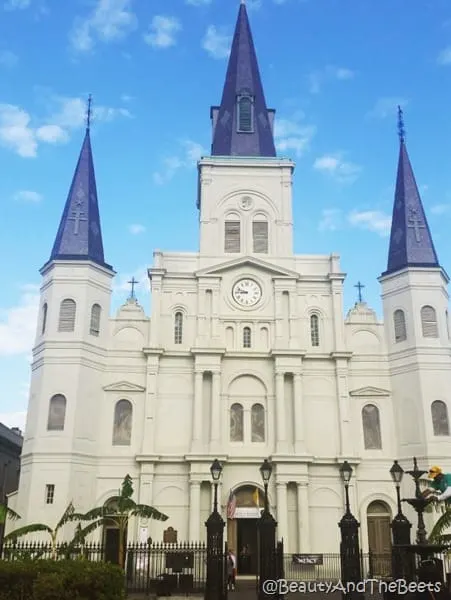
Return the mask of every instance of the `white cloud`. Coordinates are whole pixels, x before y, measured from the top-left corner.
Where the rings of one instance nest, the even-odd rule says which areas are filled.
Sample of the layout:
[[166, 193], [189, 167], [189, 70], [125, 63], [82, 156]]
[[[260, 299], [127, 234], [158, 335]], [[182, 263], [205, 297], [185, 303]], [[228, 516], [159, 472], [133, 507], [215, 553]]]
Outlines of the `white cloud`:
[[211, 4], [212, 0], [186, 0], [186, 4], [194, 6], [205, 6]]
[[207, 30], [202, 42], [202, 46], [213, 58], [218, 59], [226, 58], [229, 56], [232, 39], [231, 35], [226, 34], [224, 30], [218, 30], [214, 25], [210, 25]]
[[451, 46], [450, 46], [446, 48], [439, 54], [439, 55], [437, 59], [438, 64], [445, 66], [450, 65], [451, 63]]
[[361, 171], [361, 167], [359, 165], [349, 162], [343, 160], [340, 153], [337, 154], [325, 155], [315, 160], [313, 167], [316, 170], [327, 173], [339, 182], [346, 183], [351, 183], [356, 180]]
[[38, 140], [49, 143], [56, 143], [67, 142], [69, 139], [67, 132], [63, 130], [60, 126], [56, 125], [44, 125], [46, 126], [39, 127], [36, 131], [36, 136]]
[[451, 206], [448, 204], [438, 204], [436, 205], [431, 207], [430, 212], [431, 210], [431, 214], [438, 215], [443, 215], [447, 213], [451, 210]]
[[113, 286], [113, 293], [114, 293], [122, 297], [125, 291], [126, 292], [130, 293], [131, 288], [130, 280], [135, 279], [137, 282], [134, 287], [135, 293], [139, 293], [146, 294], [150, 292], [150, 284], [147, 271], [148, 267], [146, 266], [140, 266], [132, 272], [120, 274], [114, 279]]
[[39, 288], [35, 285], [26, 285], [22, 287], [20, 299], [18, 305], [5, 309], [0, 309], [0, 355], [6, 356], [17, 355], [27, 355], [31, 352], [35, 337], [37, 321], [39, 301]]
[[14, 201], [33, 203], [38, 203], [42, 201], [42, 195], [35, 191], [29, 190], [20, 190], [14, 194]]
[[193, 167], [202, 156], [207, 154], [202, 145], [190, 140], [185, 140], [181, 142], [183, 149], [182, 155], [175, 155], [165, 158], [163, 162], [164, 168], [160, 171], [154, 172], [153, 176], [154, 182], [158, 185], [163, 185], [171, 180], [180, 169]]
[[132, 0], [97, 0], [96, 6], [86, 19], [77, 19], [70, 34], [70, 41], [73, 49], [79, 52], [87, 52], [93, 49], [97, 41], [106, 43], [118, 41], [126, 37], [137, 25], [137, 19], [135, 14], [131, 10], [131, 6]]
[[133, 96], [126, 94], [122, 94], [120, 99], [121, 99], [122, 102], [127, 103], [131, 102], [135, 99]]
[[393, 117], [397, 114], [398, 106], [404, 107], [409, 103], [408, 99], [401, 97], [382, 97], [377, 100], [373, 108], [369, 111], [368, 116], [375, 118], [382, 118]]
[[30, 127], [31, 118], [29, 114], [19, 107], [7, 104], [0, 104], [0, 144], [12, 150], [22, 157], [35, 157], [37, 152], [38, 145], [36, 139], [34, 130]]
[[128, 229], [131, 234], [134, 235], [138, 235], [145, 232], [146, 230], [145, 226], [144, 226], [141, 224], [131, 224], [133, 225], [129, 225]]
[[342, 81], [354, 78], [355, 74], [351, 69], [343, 67], [338, 67], [329, 65], [323, 69], [312, 72], [309, 76], [309, 89], [310, 93], [316, 94], [320, 92], [322, 87], [327, 81], [340, 80]]
[[297, 156], [301, 156], [309, 149], [310, 143], [316, 132], [316, 127], [312, 125], [307, 125], [300, 122], [303, 117], [302, 113], [298, 113], [289, 119], [275, 119], [274, 133], [276, 148], [281, 152], [287, 152], [294, 151]]
[[317, 229], [320, 231], [335, 231], [341, 227], [341, 223], [342, 211], [339, 209], [325, 209], [321, 211], [321, 219]]
[[18, 427], [24, 433], [25, 428], [27, 413], [26, 411], [18, 411], [20, 412], [0, 413], [0, 423], [2, 423], [7, 427], [11, 428], [14, 427]]
[[15, 66], [17, 64], [18, 60], [18, 56], [12, 52], [7, 50], [2, 50], [4, 51], [0, 51], [0, 66], [5, 66], [3, 67], [11, 68]]
[[348, 221], [352, 226], [371, 231], [376, 233], [382, 237], [387, 237], [390, 232], [391, 220], [390, 216], [380, 211], [369, 210], [363, 211], [354, 210], [348, 216]]
[[149, 46], [160, 48], [167, 48], [176, 44], [176, 35], [182, 28], [181, 24], [177, 18], [160, 15], [156, 15], [152, 20], [149, 32], [144, 35], [144, 40]]
[[8, 11], [17, 10], [21, 10], [25, 9], [29, 7], [31, 3], [31, 0], [7, 0], [4, 5], [5, 10], [10, 10]]

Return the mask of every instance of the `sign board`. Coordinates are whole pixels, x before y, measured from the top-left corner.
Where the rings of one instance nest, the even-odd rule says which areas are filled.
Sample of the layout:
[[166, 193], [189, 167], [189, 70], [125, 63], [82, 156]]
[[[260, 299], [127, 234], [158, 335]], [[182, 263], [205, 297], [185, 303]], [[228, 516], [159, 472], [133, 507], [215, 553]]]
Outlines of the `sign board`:
[[292, 554], [292, 560], [293, 564], [296, 564], [304, 566], [308, 566], [323, 565], [323, 554]]
[[261, 509], [257, 507], [237, 507], [235, 510], [235, 518], [239, 519], [240, 518], [246, 518], [253, 519], [260, 518], [261, 514], [260, 513]]
[[148, 534], [148, 528], [146, 527], [140, 527], [139, 536], [140, 543], [144, 544], [145, 543], [147, 542]]

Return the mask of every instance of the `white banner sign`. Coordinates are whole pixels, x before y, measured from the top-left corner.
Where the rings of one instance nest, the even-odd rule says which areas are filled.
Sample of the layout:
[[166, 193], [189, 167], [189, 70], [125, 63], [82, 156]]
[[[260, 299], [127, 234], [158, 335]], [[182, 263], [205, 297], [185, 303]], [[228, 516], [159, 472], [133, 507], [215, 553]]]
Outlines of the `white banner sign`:
[[235, 511], [235, 518], [260, 518], [260, 509], [257, 507], [237, 507]]

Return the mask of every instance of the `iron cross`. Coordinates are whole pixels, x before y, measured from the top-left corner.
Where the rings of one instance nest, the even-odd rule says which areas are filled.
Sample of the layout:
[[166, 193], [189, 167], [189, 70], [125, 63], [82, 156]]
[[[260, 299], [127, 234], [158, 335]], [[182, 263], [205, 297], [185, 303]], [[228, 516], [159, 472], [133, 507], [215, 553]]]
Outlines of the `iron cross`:
[[74, 235], [78, 235], [79, 231], [79, 227], [80, 221], [87, 221], [87, 219], [84, 215], [85, 213], [78, 208], [76, 208], [78, 209], [72, 212], [72, 217], [69, 218], [70, 221], [74, 221]]
[[131, 280], [127, 283], [131, 284], [131, 291], [130, 298], [135, 298], [135, 294], [134, 287], [135, 289], [135, 284], [139, 283], [133, 276]]
[[365, 285], [361, 284], [360, 280], [354, 287], [358, 289], [359, 299], [359, 303], [362, 303], [362, 289], [365, 288]]
[[414, 229], [415, 233], [416, 242], [418, 243], [421, 241], [420, 230], [426, 228], [421, 218], [418, 214], [417, 210], [414, 208], [410, 208], [410, 214], [409, 223], [412, 223], [408, 227]]

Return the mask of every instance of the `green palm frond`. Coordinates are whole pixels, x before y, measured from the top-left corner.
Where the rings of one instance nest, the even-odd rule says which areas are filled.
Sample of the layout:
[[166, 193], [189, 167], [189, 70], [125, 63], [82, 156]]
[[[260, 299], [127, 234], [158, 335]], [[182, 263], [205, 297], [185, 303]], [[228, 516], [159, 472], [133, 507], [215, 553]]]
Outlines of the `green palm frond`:
[[14, 511], [5, 504], [0, 504], [0, 524], [5, 524], [7, 518], [14, 520], [17, 520], [21, 518], [19, 514]]
[[65, 524], [74, 519], [75, 510], [72, 502], [70, 502], [63, 514], [60, 520], [56, 526], [55, 531], [59, 531]]
[[146, 505], [140, 504], [136, 504], [134, 508], [129, 512], [130, 516], [139, 516], [137, 517], [152, 519], [160, 521], [166, 521], [169, 517], [163, 513], [159, 511], [153, 507]]
[[45, 531], [51, 535], [53, 533], [52, 529], [48, 526], [44, 524], [32, 524], [19, 528], [11, 532], [4, 537], [4, 541], [15, 540], [20, 537], [24, 536], [28, 534], [43, 531]]
[[74, 513], [74, 519], [82, 521], [88, 521], [106, 518], [111, 512], [107, 507], [103, 506], [101, 507], [97, 507], [92, 509], [87, 512], [82, 514], [78, 513]]
[[438, 539], [444, 535], [444, 531], [451, 527], [451, 508], [447, 506], [445, 511], [440, 517], [435, 524], [429, 536], [429, 540], [435, 543]]

